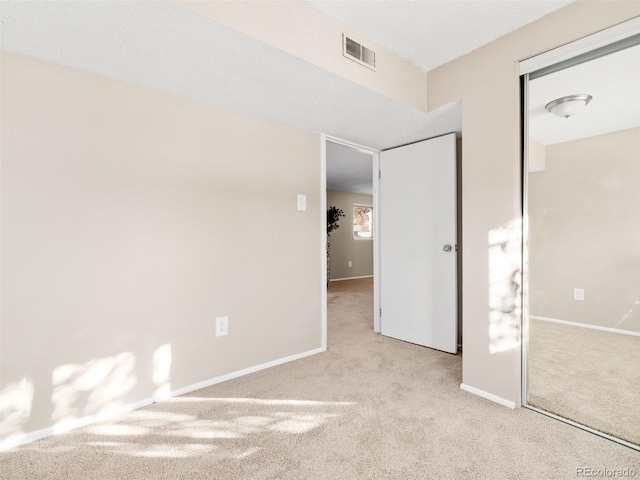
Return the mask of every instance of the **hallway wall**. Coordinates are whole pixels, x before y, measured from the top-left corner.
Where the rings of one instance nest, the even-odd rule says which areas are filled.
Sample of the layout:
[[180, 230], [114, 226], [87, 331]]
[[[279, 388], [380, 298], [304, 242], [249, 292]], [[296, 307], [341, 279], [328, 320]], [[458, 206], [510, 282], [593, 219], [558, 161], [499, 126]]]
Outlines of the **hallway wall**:
[[[368, 205], [373, 206], [373, 196], [336, 191], [327, 190], [327, 207], [336, 206], [344, 211], [345, 215], [339, 222], [340, 228], [332, 232], [328, 240], [331, 245], [331, 280], [373, 275], [373, 240], [360, 239], [356, 241], [353, 237], [353, 204]], [[350, 260], [353, 266], [347, 265]]]

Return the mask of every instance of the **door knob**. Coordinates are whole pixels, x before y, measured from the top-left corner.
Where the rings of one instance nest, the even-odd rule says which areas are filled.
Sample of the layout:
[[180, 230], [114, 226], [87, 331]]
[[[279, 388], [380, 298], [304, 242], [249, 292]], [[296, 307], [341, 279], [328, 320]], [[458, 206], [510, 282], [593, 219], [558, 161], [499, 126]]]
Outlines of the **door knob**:
[[452, 246], [449, 244], [445, 244], [443, 247], [443, 251], [446, 252], [451, 252], [452, 250]]

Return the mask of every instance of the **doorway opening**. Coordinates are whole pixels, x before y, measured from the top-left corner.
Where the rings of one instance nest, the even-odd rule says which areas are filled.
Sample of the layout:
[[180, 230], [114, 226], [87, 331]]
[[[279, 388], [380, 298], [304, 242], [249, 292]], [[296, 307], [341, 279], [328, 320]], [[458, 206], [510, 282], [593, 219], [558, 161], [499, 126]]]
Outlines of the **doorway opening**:
[[325, 209], [327, 213], [326, 258], [326, 280], [327, 292], [326, 303], [328, 315], [335, 315], [338, 307], [341, 317], [351, 317], [354, 322], [367, 322], [367, 328], [379, 331], [378, 324], [379, 320], [375, 314], [377, 299], [375, 292], [378, 284], [377, 273], [377, 242], [376, 238], [377, 218], [377, 186], [378, 154], [376, 150], [332, 137], [324, 137], [323, 144], [325, 149], [326, 193]]

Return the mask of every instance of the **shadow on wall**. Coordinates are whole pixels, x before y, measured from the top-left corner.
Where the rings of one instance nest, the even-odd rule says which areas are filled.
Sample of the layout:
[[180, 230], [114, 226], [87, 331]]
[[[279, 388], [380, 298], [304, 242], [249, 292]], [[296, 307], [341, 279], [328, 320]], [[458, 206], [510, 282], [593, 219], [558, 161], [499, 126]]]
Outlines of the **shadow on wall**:
[[[51, 401], [52, 412], [51, 417], [53, 433], [64, 432], [78, 425], [77, 420], [96, 420], [109, 417], [122, 411], [132, 401], [126, 396], [139, 383], [135, 373], [136, 365], [136, 356], [130, 352], [124, 352], [117, 355], [96, 359], [80, 364], [68, 364], [57, 367], [53, 370], [51, 377], [52, 388]], [[0, 442], [9, 445], [21, 443], [27, 434], [25, 427], [29, 422], [32, 412], [36, 387], [31, 379], [25, 378], [4, 388], [0, 396]], [[172, 357], [170, 344], [164, 344], [156, 349], [152, 357], [153, 367], [151, 379], [155, 388], [154, 399], [167, 398], [171, 393], [171, 369]]]
[[489, 352], [493, 354], [518, 348], [520, 341], [520, 329], [521, 307], [520, 301], [521, 283], [521, 221], [514, 220], [505, 225], [491, 230], [488, 235], [489, 307]]

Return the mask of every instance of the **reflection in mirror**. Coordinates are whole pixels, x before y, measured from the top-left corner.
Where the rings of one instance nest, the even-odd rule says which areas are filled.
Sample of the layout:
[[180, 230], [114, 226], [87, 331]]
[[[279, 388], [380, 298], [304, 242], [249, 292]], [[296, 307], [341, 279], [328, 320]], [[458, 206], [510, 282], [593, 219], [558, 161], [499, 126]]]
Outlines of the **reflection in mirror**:
[[[527, 210], [528, 220], [528, 289], [527, 404], [534, 407], [640, 447], [640, 87], [640, 46], [635, 46], [533, 79], [529, 82]], [[559, 112], [545, 107], [554, 101], [572, 95], [591, 95], [591, 101], [567, 106], [567, 101], [554, 102], [556, 107], [564, 105]]]

